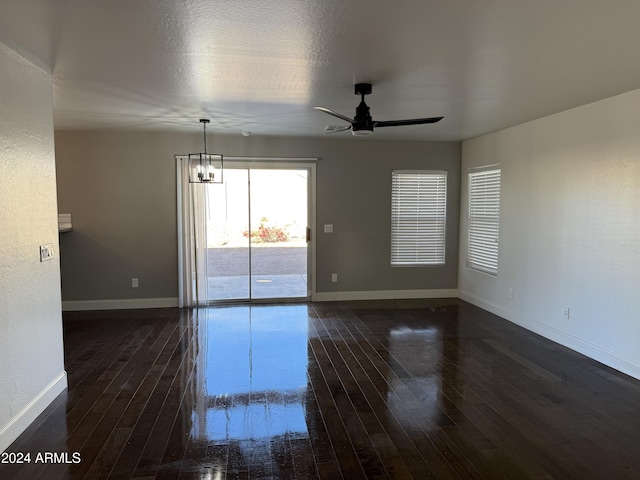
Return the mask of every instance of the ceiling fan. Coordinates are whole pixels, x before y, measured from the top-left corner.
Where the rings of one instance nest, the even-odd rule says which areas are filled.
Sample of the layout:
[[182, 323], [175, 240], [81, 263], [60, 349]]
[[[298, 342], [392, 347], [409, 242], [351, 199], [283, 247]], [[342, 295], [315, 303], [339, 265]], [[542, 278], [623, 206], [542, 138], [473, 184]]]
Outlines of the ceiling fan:
[[366, 104], [364, 100], [365, 95], [372, 94], [372, 84], [368, 83], [359, 83], [354, 85], [354, 93], [361, 96], [361, 103], [356, 107], [356, 116], [352, 119], [346, 116], [332, 111], [324, 107], [316, 106], [313, 108], [348, 122], [350, 125], [343, 128], [329, 126], [325, 128], [325, 133], [333, 133], [350, 130], [354, 136], [368, 136], [372, 134], [375, 127], [383, 127], [412, 125], [434, 123], [439, 122], [443, 117], [436, 117], [383, 121], [379, 121], [373, 120], [370, 114], [370, 109]]

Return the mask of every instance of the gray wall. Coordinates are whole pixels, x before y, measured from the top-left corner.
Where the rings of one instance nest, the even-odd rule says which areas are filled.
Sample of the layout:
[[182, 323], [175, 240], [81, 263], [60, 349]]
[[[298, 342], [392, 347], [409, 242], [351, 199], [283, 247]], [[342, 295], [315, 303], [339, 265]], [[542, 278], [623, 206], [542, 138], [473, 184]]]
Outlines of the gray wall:
[[[334, 234], [317, 234], [317, 292], [344, 292], [457, 288], [457, 272], [461, 145], [457, 142], [394, 142], [347, 138], [343, 139], [222, 136], [216, 135], [209, 142], [209, 150], [233, 156], [320, 157], [317, 167], [317, 233], [325, 223], [334, 224]], [[62, 269], [63, 301], [177, 297], [177, 255], [175, 154], [194, 152], [202, 150], [202, 137], [198, 134], [57, 131], [56, 136], [56, 156], [58, 183], [59, 212], [73, 214], [74, 231], [61, 235]], [[449, 173], [447, 236], [447, 261], [444, 267], [394, 268], [389, 267], [391, 173], [392, 169], [446, 169]], [[140, 288], [132, 289], [130, 285], [131, 276], [140, 278]], [[339, 283], [330, 283], [330, 275], [333, 271], [339, 274]]]

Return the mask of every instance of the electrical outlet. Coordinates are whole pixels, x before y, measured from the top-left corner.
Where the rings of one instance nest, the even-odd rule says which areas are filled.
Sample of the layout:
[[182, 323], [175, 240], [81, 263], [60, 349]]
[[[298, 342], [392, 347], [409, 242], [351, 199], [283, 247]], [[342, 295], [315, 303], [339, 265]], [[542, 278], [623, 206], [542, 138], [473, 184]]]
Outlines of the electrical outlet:
[[570, 319], [570, 309], [569, 307], [565, 307], [563, 311], [563, 315], [566, 319]]
[[138, 288], [139, 286], [139, 279], [134, 277], [134, 278], [131, 279], [131, 287], [134, 288]]
[[331, 276], [331, 282], [336, 283], [338, 281], [338, 277], [337, 273], [332, 273]]

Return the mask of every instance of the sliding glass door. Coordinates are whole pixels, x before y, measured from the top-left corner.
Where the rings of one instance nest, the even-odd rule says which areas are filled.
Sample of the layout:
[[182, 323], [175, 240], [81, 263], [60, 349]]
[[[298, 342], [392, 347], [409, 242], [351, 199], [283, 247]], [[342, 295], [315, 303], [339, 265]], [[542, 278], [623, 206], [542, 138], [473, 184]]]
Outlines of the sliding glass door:
[[209, 297], [210, 301], [269, 299], [309, 298], [308, 270], [310, 265], [308, 237], [310, 168], [275, 168], [265, 165], [246, 167], [232, 164], [229, 168], [225, 164], [224, 183], [220, 188], [210, 188], [208, 195], [207, 222], [207, 248]]

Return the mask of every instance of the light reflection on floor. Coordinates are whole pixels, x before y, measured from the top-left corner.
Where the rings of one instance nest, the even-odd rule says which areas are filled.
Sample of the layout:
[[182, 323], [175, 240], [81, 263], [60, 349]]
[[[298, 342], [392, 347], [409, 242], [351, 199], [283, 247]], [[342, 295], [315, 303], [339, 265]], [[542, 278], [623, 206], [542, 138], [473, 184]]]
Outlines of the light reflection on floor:
[[390, 389], [387, 395], [388, 413], [389, 418], [393, 417], [405, 431], [413, 433], [432, 433], [448, 420], [443, 413], [442, 394], [443, 384], [442, 379], [443, 375], [442, 364], [445, 360], [442, 345], [442, 330], [436, 327], [414, 328], [400, 326], [390, 330], [390, 354], [389, 365], [395, 374], [390, 379]]
[[308, 436], [305, 418], [305, 402], [307, 386], [308, 342], [308, 307], [304, 305], [284, 305], [279, 307], [243, 306], [217, 307], [198, 310], [198, 331], [201, 363], [203, 400], [195, 410], [193, 416], [193, 435], [217, 444], [223, 444], [231, 441], [260, 440], [287, 435]]

